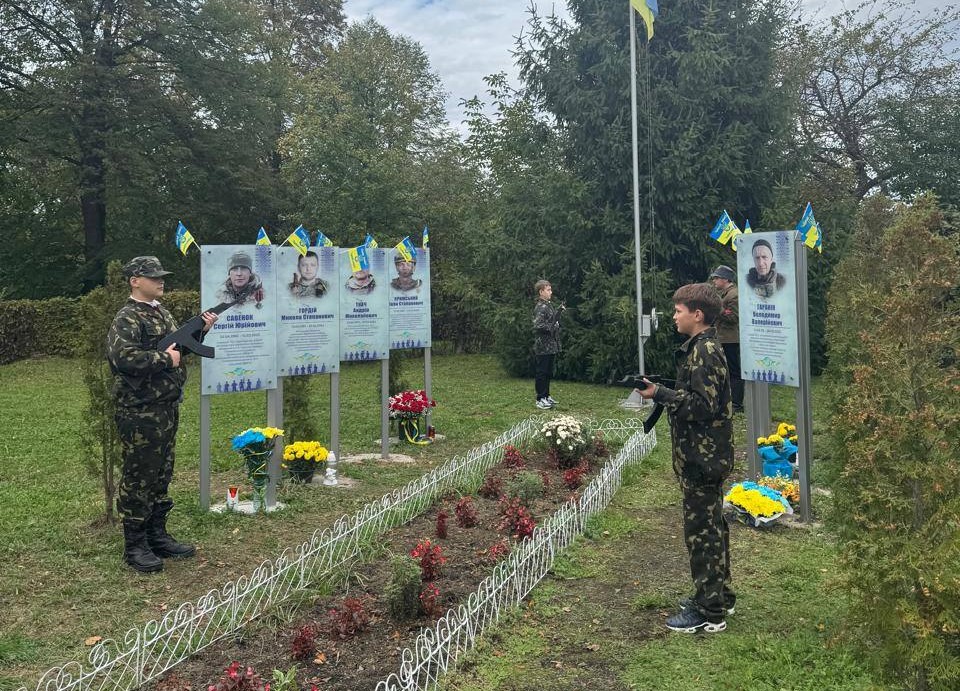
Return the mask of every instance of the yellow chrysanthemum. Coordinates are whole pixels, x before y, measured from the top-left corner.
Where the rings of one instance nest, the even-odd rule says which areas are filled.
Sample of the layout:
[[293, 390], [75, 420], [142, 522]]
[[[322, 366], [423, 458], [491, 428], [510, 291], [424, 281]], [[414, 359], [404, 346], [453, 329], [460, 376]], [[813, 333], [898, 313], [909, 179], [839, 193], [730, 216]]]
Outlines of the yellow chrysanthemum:
[[784, 511], [784, 507], [781, 502], [771, 499], [755, 489], [745, 489], [737, 484], [725, 497], [728, 502], [746, 511], [754, 517], [768, 517]]

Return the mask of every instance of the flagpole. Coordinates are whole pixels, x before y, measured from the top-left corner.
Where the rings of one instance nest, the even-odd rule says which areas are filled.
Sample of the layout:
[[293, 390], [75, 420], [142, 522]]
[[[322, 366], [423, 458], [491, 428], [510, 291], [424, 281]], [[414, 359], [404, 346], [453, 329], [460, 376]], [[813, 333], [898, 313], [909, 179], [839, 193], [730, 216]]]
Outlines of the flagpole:
[[642, 328], [643, 311], [642, 294], [642, 263], [640, 237], [640, 206], [639, 183], [638, 142], [637, 89], [637, 80], [636, 31], [635, 12], [631, 4], [627, 3], [630, 19], [630, 50], [631, 96], [632, 147], [633, 175], [633, 206], [636, 268], [637, 316], [638, 353], [639, 373], [645, 375], [644, 346]]

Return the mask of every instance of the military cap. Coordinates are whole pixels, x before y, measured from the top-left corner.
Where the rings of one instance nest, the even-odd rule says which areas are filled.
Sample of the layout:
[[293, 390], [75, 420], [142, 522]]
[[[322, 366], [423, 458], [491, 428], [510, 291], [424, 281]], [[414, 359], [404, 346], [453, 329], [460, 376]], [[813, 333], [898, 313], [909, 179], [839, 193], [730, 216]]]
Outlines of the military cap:
[[235, 252], [230, 258], [229, 268], [243, 267], [252, 270], [252, 261], [250, 255], [244, 252]]
[[155, 256], [139, 256], [130, 260], [123, 266], [122, 271], [126, 277], [137, 277], [160, 278], [172, 273], [163, 269], [159, 259]]
[[733, 269], [725, 265], [721, 265], [716, 267], [710, 275], [709, 278], [720, 278], [732, 282], [736, 282], [736, 275]]

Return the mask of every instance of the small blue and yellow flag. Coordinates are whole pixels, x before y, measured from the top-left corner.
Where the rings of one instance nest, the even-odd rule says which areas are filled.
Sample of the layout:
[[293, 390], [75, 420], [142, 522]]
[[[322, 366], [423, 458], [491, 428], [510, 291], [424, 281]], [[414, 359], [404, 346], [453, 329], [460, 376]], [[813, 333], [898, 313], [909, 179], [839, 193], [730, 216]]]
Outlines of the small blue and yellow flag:
[[735, 234], [740, 234], [740, 230], [731, 219], [727, 211], [725, 209], [710, 233], [710, 237], [716, 240], [722, 244], [727, 244]]
[[316, 241], [315, 246], [322, 247], [330, 247], [334, 246], [333, 241], [328, 238], [323, 232], [317, 230], [317, 237]]
[[806, 246], [811, 249], [815, 248], [822, 254], [822, 231], [814, 216], [811, 203], [808, 202], [804, 212], [796, 227], [801, 239]]
[[408, 235], [394, 247], [403, 258], [405, 262], [416, 262], [417, 250]]
[[425, 225], [422, 232], [422, 245], [421, 243], [422, 248], [429, 248], [429, 229], [427, 225]]
[[301, 225], [296, 228], [285, 241], [298, 250], [302, 257], [306, 254], [310, 245], [310, 236], [308, 231]]
[[184, 256], [186, 255], [189, 248], [192, 245], [199, 247], [192, 235], [187, 229], [182, 222], [178, 221], [178, 225], [175, 238], [175, 244]]
[[348, 249], [347, 252], [351, 266], [351, 271], [355, 272], [369, 269], [369, 259], [367, 253], [367, 247], [363, 245], [357, 247]]
[[271, 245], [271, 242], [264, 228], [260, 226], [255, 245]]
[[739, 228], [736, 228], [731, 235], [730, 240], [730, 245], [734, 252], [737, 252], [738, 249], [736, 241], [736, 238], [741, 235], [753, 233], [752, 232], [748, 218], [745, 222], [745, 226], [743, 231], [741, 232]]
[[369, 248], [378, 248], [378, 244], [371, 234], [367, 233], [363, 246]]
[[654, 31], [654, 21], [659, 15], [658, 0], [630, 0], [631, 5], [640, 15], [646, 25], [648, 42], [653, 37]]

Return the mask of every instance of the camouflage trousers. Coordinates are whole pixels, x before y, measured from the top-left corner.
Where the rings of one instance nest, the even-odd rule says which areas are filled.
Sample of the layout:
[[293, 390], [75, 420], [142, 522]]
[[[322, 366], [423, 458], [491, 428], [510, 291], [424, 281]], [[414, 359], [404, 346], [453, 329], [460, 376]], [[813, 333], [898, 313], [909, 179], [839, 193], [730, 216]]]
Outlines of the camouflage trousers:
[[698, 484], [682, 479], [684, 536], [689, 558], [691, 574], [696, 591], [694, 598], [701, 612], [708, 620], [716, 621], [724, 619], [725, 610], [733, 609], [736, 597], [730, 585], [729, 528], [722, 511], [723, 500], [722, 483]]
[[117, 508], [121, 518], [147, 521], [157, 504], [172, 504], [166, 495], [173, 474], [176, 435], [179, 419], [179, 405], [167, 403], [160, 406], [130, 409], [118, 408], [116, 419], [120, 442], [123, 465], [122, 476], [118, 492]]

